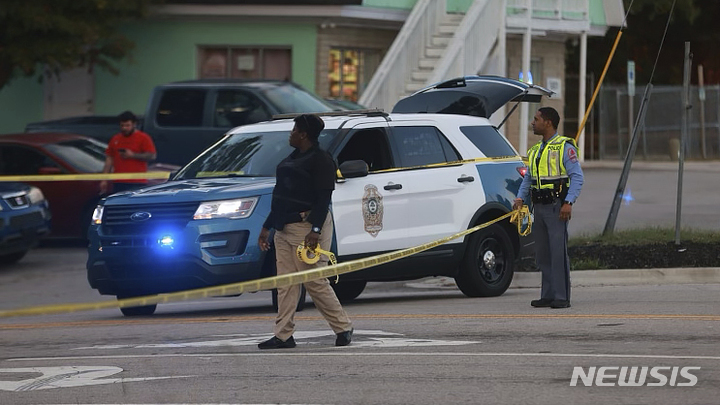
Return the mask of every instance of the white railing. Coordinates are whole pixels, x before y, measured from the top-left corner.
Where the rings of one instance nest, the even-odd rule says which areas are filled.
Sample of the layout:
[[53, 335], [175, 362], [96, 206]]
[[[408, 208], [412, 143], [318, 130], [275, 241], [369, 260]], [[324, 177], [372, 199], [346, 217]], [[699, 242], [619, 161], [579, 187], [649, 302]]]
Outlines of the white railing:
[[475, 0], [470, 8], [427, 83], [431, 84], [461, 76], [479, 73], [495, 44], [505, 23], [505, 11], [503, 7], [503, 1], [493, 0]]
[[584, 21], [589, 19], [589, 0], [507, 0], [507, 15], [519, 17], [525, 15], [530, 6], [532, 1], [532, 18], [543, 19]]
[[368, 85], [358, 102], [369, 108], [381, 108], [387, 111], [405, 94], [406, 81], [411, 71], [415, 68], [431, 40], [436, 27], [446, 12], [446, 0], [418, 0], [409, 16]]

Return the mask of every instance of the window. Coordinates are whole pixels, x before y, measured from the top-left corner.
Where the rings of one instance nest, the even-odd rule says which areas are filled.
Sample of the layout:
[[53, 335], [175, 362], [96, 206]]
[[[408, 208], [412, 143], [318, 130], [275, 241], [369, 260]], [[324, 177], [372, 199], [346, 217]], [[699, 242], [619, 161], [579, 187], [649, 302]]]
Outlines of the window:
[[104, 145], [92, 139], [80, 139], [76, 140], [66, 141], [55, 144], [44, 145], [46, 149], [61, 159], [81, 173], [98, 173], [102, 172], [106, 158]]
[[60, 168], [59, 165], [47, 156], [34, 150], [25, 147], [12, 145], [0, 146], [0, 173], [7, 175], [35, 175], [39, 174], [41, 168], [47, 167]]
[[[225, 138], [208, 149], [197, 158], [181, 169], [175, 179], [184, 179], [218, 177], [274, 177], [277, 165], [294, 150], [288, 143], [288, 131], [275, 131], [273, 132], [237, 133]], [[320, 148], [327, 150], [328, 145], [332, 143], [338, 131], [325, 129], [320, 134], [318, 140]]]
[[206, 90], [198, 89], [166, 89], [163, 94], [159, 104], [156, 119], [157, 125], [163, 127], [197, 127], [202, 126], [203, 113], [206, 95]]
[[219, 90], [217, 96], [213, 125], [217, 127], [233, 127], [255, 123], [270, 119], [271, 115], [256, 96], [246, 91], [238, 90]]
[[516, 154], [503, 136], [499, 134], [497, 130], [491, 126], [465, 126], [460, 128], [461, 132], [487, 157], [495, 157], [516, 156]]
[[329, 97], [356, 102], [362, 93], [372, 77], [380, 62], [380, 52], [376, 50], [331, 49], [329, 53], [329, 66], [328, 71], [329, 87]]
[[419, 166], [460, 160], [459, 155], [440, 132], [434, 127], [428, 126], [426, 127], [394, 127], [392, 134], [400, 156], [402, 167], [408, 167]]
[[199, 47], [199, 58], [200, 62], [199, 73], [199, 78], [230, 78], [291, 80], [291, 48], [245, 47], [222, 46], [220, 47]]
[[391, 153], [387, 138], [383, 129], [375, 128], [358, 130], [352, 134], [349, 140], [342, 149], [337, 158], [338, 165], [351, 160], [362, 160], [366, 162], [370, 172], [375, 171], [389, 169], [393, 167]]

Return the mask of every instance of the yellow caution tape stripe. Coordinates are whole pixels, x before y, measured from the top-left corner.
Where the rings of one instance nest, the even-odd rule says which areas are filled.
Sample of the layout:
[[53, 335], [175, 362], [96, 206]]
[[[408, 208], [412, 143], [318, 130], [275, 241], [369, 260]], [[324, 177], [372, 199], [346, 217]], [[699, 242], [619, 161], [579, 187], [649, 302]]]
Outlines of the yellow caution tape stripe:
[[78, 174], [37, 175], [26, 175], [0, 176], [0, 182], [13, 182], [17, 181], [22, 182], [51, 181], [74, 181], [78, 180], [83, 181], [112, 180], [150, 179], [168, 179], [171, 172], [161, 171], [151, 171], [153, 172], [135, 173], [100, 173]]
[[470, 163], [491, 162], [517, 162], [524, 163], [522, 157], [516, 156], [508, 156], [506, 157], [500, 157], [478, 158], [447, 162], [423, 165], [394, 168], [374, 171], [372, 173], [382, 173], [398, 171], [411, 170], [430, 168], [434, 168], [450, 166], [457, 166]]
[[320, 259], [322, 254], [323, 255], [327, 256], [330, 261], [333, 265], [338, 263], [334, 254], [334, 253], [323, 249], [318, 246], [314, 249], [310, 249], [306, 247], [304, 243], [297, 246], [296, 252], [298, 259], [305, 263], [309, 264], [313, 264], [317, 263]]
[[493, 224], [514, 216], [518, 231], [522, 231], [523, 219], [529, 216], [528, 206], [524, 206], [520, 209], [510, 212], [495, 219], [458, 233], [424, 244], [383, 254], [324, 267], [293, 273], [225, 285], [184, 291], [178, 292], [92, 303], [86, 303], [38, 306], [12, 310], [0, 311], [0, 318], [36, 315], [66, 313], [104, 309], [144, 306], [210, 297], [234, 295], [295, 285], [352, 272], [387, 263], [418, 253], [422, 252], [477, 231]]

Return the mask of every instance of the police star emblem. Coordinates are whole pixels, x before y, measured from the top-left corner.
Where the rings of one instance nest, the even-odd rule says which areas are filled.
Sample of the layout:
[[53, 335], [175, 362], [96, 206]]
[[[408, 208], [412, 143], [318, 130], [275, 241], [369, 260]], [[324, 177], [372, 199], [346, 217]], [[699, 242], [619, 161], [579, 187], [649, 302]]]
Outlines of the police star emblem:
[[364, 228], [371, 236], [376, 237], [383, 227], [382, 223], [383, 219], [383, 198], [375, 185], [369, 184], [364, 187], [364, 195], [362, 199], [362, 209], [364, 224]]

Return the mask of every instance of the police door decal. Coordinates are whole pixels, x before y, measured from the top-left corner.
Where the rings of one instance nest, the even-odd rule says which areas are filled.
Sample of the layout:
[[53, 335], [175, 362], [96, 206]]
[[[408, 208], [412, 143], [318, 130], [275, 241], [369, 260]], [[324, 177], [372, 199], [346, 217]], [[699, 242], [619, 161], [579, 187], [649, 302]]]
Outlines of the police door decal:
[[382, 196], [375, 185], [369, 184], [364, 187], [364, 194], [362, 200], [362, 209], [365, 231], [369, 233], [372, 237], [376, 237], [383, 227], [382, 223], [383, 219], [383, 207]]

